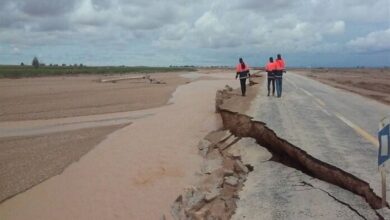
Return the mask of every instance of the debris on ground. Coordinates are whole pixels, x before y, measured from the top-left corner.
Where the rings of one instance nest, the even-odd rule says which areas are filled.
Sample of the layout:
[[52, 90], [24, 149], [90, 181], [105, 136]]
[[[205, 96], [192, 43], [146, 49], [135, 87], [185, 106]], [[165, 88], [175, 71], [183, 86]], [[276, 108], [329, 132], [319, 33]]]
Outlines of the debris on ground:
[[233, 90], [230, 86], [226, 85], [224, 90], [219, 90], [216, 92], [215, 105], [215, 112], [218, 113], [220, 109], [220, 107], [223, 103], [223, 101], [230, 98], [233, 94]]
[[191, 219], [229, 219], [233, 215], [236, 208], [236, 202], [238, 199], [238, 193], [241, 189], [249, 171], [241, 161], [241, 157], [236, 151], [231, 149], [240, 138], [236, 137], [226, 130], [211, 132], [206, 138], [199, 143], [199, 150], [204, 159], [200, 181], [197, 186], [187, 188], [184, 193], [177, 198], [172, 206], [172, 214], [174, 218], [178, 220]]
[[166, 83], [153, 78], [149, 75], [145, 75], [143, 76], [132, 76], [120, 77], [114, 78], [102, 79], [99, 81], [103, 83], [107, 82], [116, 83], [117, 81], [130, 80], [134, 80], [145, 79], [151, 83], [152, 84], [166, 84]]

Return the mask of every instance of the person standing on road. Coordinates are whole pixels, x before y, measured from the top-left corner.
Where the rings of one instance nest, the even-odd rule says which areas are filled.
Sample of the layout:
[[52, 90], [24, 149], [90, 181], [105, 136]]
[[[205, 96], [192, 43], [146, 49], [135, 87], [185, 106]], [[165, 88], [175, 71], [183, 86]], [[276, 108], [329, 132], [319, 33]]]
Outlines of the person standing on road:
[[270, 96], [270, 84], [272, 84], [272, 94], [274, 97], [275, 91], [275, 79], [276, 63], [274, 62], [272, 57], [270, 57], [269, 60], [270, 61], [266, 64], [265, 69], [267, 73], [267, 78], [268, 82], [267, 86], [268, 92], [268, 96]]
[[285, 63], [280, 54], [278, 54], [277, 57], [276, 62], [275, 60], [276, 66], [275, 77], [276, 87], [277, 97], [279, 97], [280, 98], [282, 94], [282, 81], [283, 73], [285, 73]]
[[246, 92], [246, 79], [250, 77], [249, 66], [245, 64], [242, 58], [239, 58], [239, 64], [237, 64], [236, 69], [236, 80], [239, 76], [240, 80], [242, 96], [245, 96]]

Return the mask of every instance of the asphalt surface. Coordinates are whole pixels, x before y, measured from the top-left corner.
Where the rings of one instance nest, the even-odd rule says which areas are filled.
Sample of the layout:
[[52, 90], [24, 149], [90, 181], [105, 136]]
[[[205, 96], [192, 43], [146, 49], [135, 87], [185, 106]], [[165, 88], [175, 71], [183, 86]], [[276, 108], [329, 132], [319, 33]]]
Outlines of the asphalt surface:
[[[259, 93], [248, 114], [254, 117], [254, 120], [263, 121], [282, 138], [299, 147], [318, 159], [338, 167], [356, 176], [369, 183], [377, 195], [381, 196], [380, 176], [377, 165], [377, 145], [376, 134], [379, 122], [382, 118], [390, 113], [390, 106], [385, 105], [358, 95], [328, 86], [308, 78], [288, 72], [284, 77], [282, 98], [267, 97], [265, 89]], [[252, 150], [250, 158], [245, 159], [254, 166], [254, 171], [250, 174], [243, 190], [240, 194], [237, 213], [232, 219], [356, 219], [378, 219], [377, 215], [362, 198], [331, 184], [313, 178], [299, 171], [269, 160], [270, 156], [265, 150]], [[244, 149], [254, 148], [261, 149], [250, 140], [244, 140], [240, 143], [246, 147]], [[385, 218], [389, 218], [387, 210], [379, 210], [380, 213], [385, 212]], [[259, 158], [269, 158], [265, 159], [253, 159], [257, 154]]]

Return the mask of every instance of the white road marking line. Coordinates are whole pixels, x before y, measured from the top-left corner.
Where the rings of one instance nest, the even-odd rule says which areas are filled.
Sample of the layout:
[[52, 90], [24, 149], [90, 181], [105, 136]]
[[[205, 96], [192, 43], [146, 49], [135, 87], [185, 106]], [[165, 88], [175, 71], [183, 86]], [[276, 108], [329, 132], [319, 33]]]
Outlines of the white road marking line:
[[313, 97], [315, 96], [306, 90], [302, 88], [299, 89], [301, 90], [308, 95], [312, 97]]
[[331, 116], [331, 112], [330, 114], [325, 108], [326, 105], [325, 102], [324, 102], [320, 99], [314, 96], [313, 94], [302, 88], [300, 88], [301, 90], [309, 96], [313, 97], [315, 101], [318, 105], [318, 106], [323, 112], [329, 116]]
[[325, 104], [321, 99], [314, 97], [315, 101], [320, 105], [323, 107], [325, 107]]
[[[344, 117], [344, 116], [339, 113], [335, 112], [334, 113], [336, 116], [338, 118], [353, 129], [354, 129], [356, 133], [357, 133], [372, 144], [377, 147], [379, 146], [379, 143], [376, 137], [375, 137], [363, 129]], [[325, 113], [330, 116], [331, 114], [324, 108], [326, 104], [320, 99], [314, 96], [313, 94], [302, 88], [300, 88], [301, 90], [309, 96], [313, 97], [316, 102], [319, 106], [321, 110]]]
[[329, 116], [333, 115], [326, 110], [326, 109], [319, 105], [319, 107], [323, 112]]
[[377, 138], [373, 136], [363, 129], [356, 125], [352, 122], [340, 114], [336, 112], [335, 114], [339, 119], [352, 128], [360, 135], [365, 139], [370, 142], [375, 146], [378, 147], [379, 145]]

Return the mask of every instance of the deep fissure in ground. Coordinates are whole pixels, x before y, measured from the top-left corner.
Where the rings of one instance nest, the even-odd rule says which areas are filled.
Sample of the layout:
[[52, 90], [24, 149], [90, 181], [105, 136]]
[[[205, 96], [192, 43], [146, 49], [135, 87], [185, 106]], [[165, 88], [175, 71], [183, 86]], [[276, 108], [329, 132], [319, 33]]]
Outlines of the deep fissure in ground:
[[237, 137], [250, 137], [255, 139], [258, 144], [266, 148], [274, 155], [272, 159], [285, 165], [292, 167], [320, 180], [333, 184], [347, 190], [364, 198], [373, 209], [382, 209], [381, 198], [373, 192], [368, 183], [351, 174], [344, 171], [339, 168], [314, 158], [305, 151], [297, 147], [283, 139], [278, 137], [274, 131], [267, 127], [265, 123], [257, 121], [253, 121], [251, 117], [235, 112], [221, 108], [219, 109], [222, 119], [224, 128], [228, 130]]

